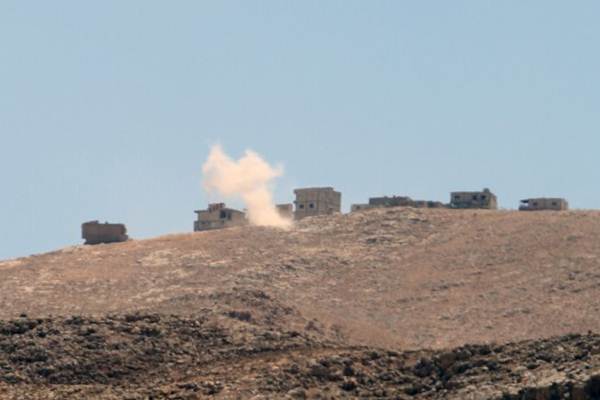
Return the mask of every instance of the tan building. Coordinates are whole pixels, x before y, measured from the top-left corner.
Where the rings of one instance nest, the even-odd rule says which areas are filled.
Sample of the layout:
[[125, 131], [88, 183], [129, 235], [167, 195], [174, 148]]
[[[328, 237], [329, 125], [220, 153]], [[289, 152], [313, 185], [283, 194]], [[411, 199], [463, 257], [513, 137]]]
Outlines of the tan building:
[[520, 211], [533, 211], [546, 210], [563, 211], [569, 209], [569, 205], [566, 199], [560, 198], [531, 198], [527, 199], [521, 200], [519, 208]]
[[336, 191], [331, 187], [320, 187], [316, 188], [303, 188], [294, 190], [296, 198], [295, 203], [295, 210], [294, 215], [297, 220], [309, 216], [328, 215], [341, 212], [341, 193]]
[[244, 212], [226, 207], [224, 203], [212, 203], [214, 204], [209, 204], [208, 209], [194, 211], [197, 215], [197, 219], [194, 223], [194, 231], [203, 231], [207, 230], [228, 228], [229, 227], [245, 225], [247, 222]]
[[357, 204], [351, 205], [351, 212], [368, 209], [386, 207], [402, 207], [425, 208], [441, 208], [446, 207], [446, 205], [438, 201], [414, 200], [406, 196], [384, 196], [382, 197], [376, 197], [370, 198], [368, 204]]
[[441, 208], [445, 206], [442, 202], [437, 201], [419, 200], [414, 200], [409, 197], [405, 196], [393, 196], [391, 197], [386, 196], [382, 197], [374, 197], [369, 199], [369, 205], [373, 206], [394, 207], [402, 207], [425, 208]]
[[362, 203], [360, 204], [352, 204], [351, 207], [351, 212], [353, 212], [370, 209], [376, 208], [380, 208], [380, 206], [376, 206], [366, 203]]
[[287, 204], [280, 204], [276, 205], [276, 208], [280, 216], [287, 219], [293, 219], [294, 217], [293, 204], [289, 203]]
[[451, 192], [450, 208], [465, 209], [497, 209], [497, 197], [489, 189], [485, 188], [483, 191], [475, 192]]
[[108, 243], [123, 242], [128, 240], [127, 230], [125, 224], [111, 224], [107, 222], [102, 224], [97, 221], [90, 221], [82, 224], [82, 237], [85, 241], [85, 245], [91, 245], [103, 243]]

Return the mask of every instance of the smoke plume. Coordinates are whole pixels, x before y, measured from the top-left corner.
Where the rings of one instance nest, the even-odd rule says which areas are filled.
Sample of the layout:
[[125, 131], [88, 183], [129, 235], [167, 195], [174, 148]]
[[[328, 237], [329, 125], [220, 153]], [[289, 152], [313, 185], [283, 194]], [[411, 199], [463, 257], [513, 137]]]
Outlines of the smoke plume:
[[281, 216], [275, 206], [270, 185], [273, 180], [283, 174], [282, 166], [272, 167], [256, 153], [250, 150], [246, 151], [244, 156], [236, 161], [224, 153], [220, 146], [216, 145], [212, 147], [208, 158], [202, 167], [203, 173], [203, 187], [210, 192], [216, 192], [225, 197], [238, 197], [243, 200], [247, 209], [247, 214], [249, 222], [254, 225], [288, 228], [292, 225], [292, 221]]

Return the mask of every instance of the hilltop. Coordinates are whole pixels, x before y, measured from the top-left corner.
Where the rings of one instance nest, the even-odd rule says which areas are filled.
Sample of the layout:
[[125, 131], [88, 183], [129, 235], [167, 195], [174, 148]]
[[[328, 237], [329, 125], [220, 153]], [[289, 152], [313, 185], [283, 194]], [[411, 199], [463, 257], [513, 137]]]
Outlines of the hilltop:
[[[289, 232], [271, 228], [237, 227], [224, 230], [172, 235], [111, 245], [80, 246], [0, 263], [0, 344], [23, 356], [3, 361], [11, 373], [4, 372], [0, 381], [32, 385], [31, 396], [43, 396], [37, 384], [61, 384], [73, 379], [82, 385], [124, 385], [125, 377], [138, 376], [125, 369], [121, 376], [107, 377], [106, 370], [114, 369], [102, 354], [119, 355], [121, 365], [132, 362], [132, 368], [148, 369], [148, 363], [171, 364], [169, 380], [164, 372], [150, 373], [148, 386], [166, 388], [192, 377], [177, 370], [194, 371], [196, 390], [189, 390], [191, 396], [261, 394], [260, 379], [271, 379], [270, 394], [332, 385], [331, 395], [426, 396], [422, 398], [462, 397], [468, 385], [489, 384], [492, 367], [480, 372], [479, 382], [436, 387], [449, 365], [441, 365], [438, 358], [451, 348], [470, 349], [467, 356], [453, 357], [482, 365], [492, 361], [504, 366], [500, 370], [520, 367], [532, 375], [526, 381], [504, 377], [498, 385], [520, 391], [533, 381], [547, 381], [568, 364], [588, 374], [580, 379], [581, 385], [595, 384], [590, 374], [600, 363], [595, 359], [600, 343], [589, 331], [600, 332], [600, 211], [535, 212], [394, 208], [302, 219]], [[58, 354], [49, 354], [48, 336], [74, 342], [66, 351], [76, 359], [104, 359], [89, 366], [88, 375], [74, 377], [66, 372]], [[560, 348], [585, 344], [585, 356], [565, 359]], [[15, 337], [31, 336], [40, 350], [32, 356]], [[354, 375], [343, 375], [348, 362], [362, 364], [363, 384]], [[406, 382], [392, 384], [379, 375], [400, 369]], [[330, 358], [320, 379], [310, 375], [318, 360]], [[155, 360], [136, 357], [150, 345], [158, 351]], [[281, 377], [274, 370], [297, 369], [297, 378]], [[432, 360], [427, 373], [417, 373], [421, 359]], [[203, 370], [194, 370], [189, 354], [204, 361]], [[190, 344], [187, 355], [174, 352], [180, 341]], [[545, 361], [531, 354], [542, 350], [555, 354]], [[507, 361], [503, 345], [520, 355]], [[87, 347], [90, 334], [100, 354]], [[480, 399], [503, 392], [497, 387]], [[323, 378], [335, 368], [337, 378]], [[585, 358], [589, 369], [576, 363]], [[144, 382], [127, 378], [127, 385]], [[229, 362], [227, 379], [222, 376]], [[45, 336], [40, 339], [37, 333], [41, 329]]]
[[135, 240], [120, 244], [72, 247], [54, 252], [0, 263], [0, 318], [13, 318], [26, 311], [31, 316], [115, 313], [139, 310], [190, 315], [202, 307], [255, 308], [253, 293], [259, 291], [296, 310], [306, 318], [319, 320], [328, 330], [336, 330], [353, 343], [396, 346], [404, 348], [445, 347], [477, 342], [525, 339], [600, 329], [600, 212], [529, 213], [506, 211], [470, 211], [391, 208], [302, 220], [290, 231], [252, 227], [166, 236], [148, 240]]

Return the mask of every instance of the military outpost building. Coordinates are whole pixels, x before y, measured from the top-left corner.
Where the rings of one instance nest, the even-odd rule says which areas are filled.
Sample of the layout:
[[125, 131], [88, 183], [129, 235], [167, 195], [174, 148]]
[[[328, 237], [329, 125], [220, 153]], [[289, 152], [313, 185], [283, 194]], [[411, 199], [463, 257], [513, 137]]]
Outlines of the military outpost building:
[[569, 209], [569, 205], [566, 199], [560, 198], [531, 198], [527, 199], [521, 200], [519, 208], [520, 211], [539, 211], [544, 210], [563, 211]]
[[279, 215], [282, 217], [290, 220], [294, 218], [293, 204], [289, 203], [285, 204], [278, 204], [276, 205], [276, 209]]
[[295, 189], [294, 192], [296, 198], [294, 202], [295, 206], [294, 216], [296, 220], [311, 216], [323, 215], [327, 215], [341, 212], [341, 193], [336, 191], [331, 187], [316, 187], [312, 188], [307, 188]]
[[497, 209], [497, 197], [488, 189], [486, 187], [483, 191], [469, 192], [451, 192], [450, 208], [463, 209]]
[[113, 224], [106, 222], [102, 224], [97, 221], [98, 220], [82, 223], [82, 237], [85, 241], [85, 245], [93, 245], [103, 243], [108, 243], [123, 242], [128, 240], [127, 230], [125, 224]]
[[244, 212], [234, 209], [226, 207], [224, 203], [211, 203], [206, 210], [196, 210], [197, 219], [194, 223], [194, 231], [201, 231], [224, 228], [243, 225], [247, 223]]
[[443, 203], [438, 201], [414, 200], [406, 196], [385, 196], [381, 197], [375, 197], [369, 198], [369, 204], [355, 204], [351, 205], [351, 210], [352, 212], [366, 209], [388, 207], [402, 207], [425, 208], [442, 208], [446, 206]]
[[361, 203], [359, 204], [353, 204], [352, 203], [350, 212], [355, 212], [357, 211], [371, 209], [376, 207], [369, 205], [371, 204], [365, 203]]

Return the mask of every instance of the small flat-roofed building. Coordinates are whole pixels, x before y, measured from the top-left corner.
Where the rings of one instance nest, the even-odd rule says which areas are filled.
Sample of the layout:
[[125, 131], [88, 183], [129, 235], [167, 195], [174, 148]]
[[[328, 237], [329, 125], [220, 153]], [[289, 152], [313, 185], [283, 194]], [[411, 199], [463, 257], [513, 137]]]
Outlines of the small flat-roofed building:
[[452, 192], [451, 194], [450, 207], [460, 209], [497, 209], [497, 197], [488, 189], [486, 188], [482, 191]]
[[286, 204], [278, 204], [277, 203], [276, 208], [280, 216], [287, 219], [293, 219], [294, 217], [293, 204], [289, 203]]
[[412, 198], [405, 196], [391, 196], [393, 197], [386, 196], [381, 197], [375, 197], [369, 198], [369, 205], [376, 206], [384, 207], [405, 206], [410, 206], [413, 202]]
[[127, 230], [124, 224], [99, 223], [97, 220], [83, 223], [82, 226], [82, 237], [85, 241], [85, 245], [93, 245], [103, 243], [110, 243], [123, 242], [128, 240]]
[[521, 200], [519, 208], [520, 211], [535, 211], [546, 210], [563, 211], [569, 209], [569, 205], [566, 199], [560, 198], [531, 198], [522, 200]]
[[228, 228], [229, 227], [245, 225], [247, 222], [244, 212], [234, 209], [226, 207], [224, 203], [214, 203], [209, 205], [206, 210], [198, 210], [194, 212], [197, 214], [197, 219], [194, 223], [194, 231], [203, 231], [207, 230]]
[[382, 206], [376, 206], [369, 204], [362, 203], [360, 204], [352, 204], [351, 207], [351, 212], [353, 212], [370, 209], [376, 208], [380, 208]]
[[443, 203], [438, 201], [422, 200], [414, 200], [410, 206], [410, 207], [419, 208], [444, 208], [447, 206]]
[[318, 187], [316, 188], [307, 188], [295, 189], [294, 192], [296, 197], [294, 217], [298, 220], [308, 216], [327, 215], [341, 212], [341, 193], [336, 191], [331, 187]]
[[381, 197], [375, 197], [369, 198], [369, 204], [355, 204], [351, 205], [351, 212], [353, 212], [367, 209], [387, 207], [402, 207], [425, 208], [443, 208], [447, 206], [443, 203], [438, 201], [416, 200], [406, 196], [385, 196]]
[[426, 208], [441, 208], [445, 206], [442, 202], [425, 200], [413, 200], [412, 198], [405, 196], [386, 196], [382, 197], [374, 197], [369, 199], [369, 205], [376, 207], [403, 207]]

